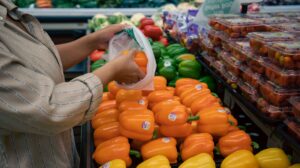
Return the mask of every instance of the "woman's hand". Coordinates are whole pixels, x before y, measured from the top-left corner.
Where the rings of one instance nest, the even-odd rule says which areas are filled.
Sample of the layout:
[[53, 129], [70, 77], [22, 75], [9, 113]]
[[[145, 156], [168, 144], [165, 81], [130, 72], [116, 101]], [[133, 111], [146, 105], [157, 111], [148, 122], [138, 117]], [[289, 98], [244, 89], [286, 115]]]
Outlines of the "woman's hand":
[[135, 63], [134, 58], [134, 57], [136, 53], [135, 51], [132, 51], [128, 53], [130, 54], [125, 55], [121, 55], [115, 59], [109, 62], [105, 65], [99, 69], [93, 72], [96, 75], [100, 78], [103, 84], [104, 85], [108, 84], [110, 81], [114, 80], [121, 84], [132, 84], [137, 82], [143, 79], [145, 75], [139, 68], [137, 64]]
[[126, 26], [127, 25], [118, 24], [114, 24], [116, 25], [112, 25], [108, 26], [105, 28], [95, 32], [92, 34], [91, 35], [93, 43], [96, 45], [96, 49], [107, 49], [108, 47], [109, 42], [112, 37], [117, 33], [123, 30]]

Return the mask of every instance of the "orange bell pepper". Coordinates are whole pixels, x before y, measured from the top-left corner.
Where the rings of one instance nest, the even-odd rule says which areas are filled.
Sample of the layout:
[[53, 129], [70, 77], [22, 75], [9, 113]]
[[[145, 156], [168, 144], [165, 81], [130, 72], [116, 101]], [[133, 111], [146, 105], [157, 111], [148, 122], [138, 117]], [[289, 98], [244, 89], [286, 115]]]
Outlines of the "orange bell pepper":
[[122, 112], [128, 110], [142, 110], [147, 109], [148, 105], [148, 100], [145, 98], [141, 99], [136, 101], [126, 100], [120, 103], [119, 107], [119, 111]]
[[231, 132], [224, 136], [219, 139], [219, 144], [220, 152], [223, 157], [226, 157], [232, 153], [239, 150], [247, 150], [252, 152], [252, 141], [249, 135], [245, 132], [241, 130], [236, 131], [232, 132]]
[[187, 111], [186, 107], [182, 105], [175, 105], [175, 106], [168, 108], [164, 108], [160, 109], [156, 114], [155, 112], [155, 118], [156, 122], [160, 125], [160, 131], [162, 135], [167, 136], [180, 138], [181, 137], [185, 137], [191, 134], [192, 132], [192, 127], [190, 123], [187, 123], [197, 119], [198, 121], [199, 117], [197, 116], [193, 117], [189, 117]]
[[201, 92], [206, 89], [208, 89], [208, 87], [206, 83], [201, 83], [197, 84], [192, 86], [193, 87], [188, 88], [182, 92], [183, 93], [179, 96], [182, 101], [187, 95], [188, 95], [195, 92]]
[[184, 142], [181, 146], [181, 156], [183, 160], [184, 161], [188, 159], [201, 153], [206, 153], [212, 156], [213, 158], [213, 154], [214, 146], [213, 138], [210, 134], [206, 133], [200, 133], [196, 134], [193, 134], [187, 137]]
[[107, 92], [104, 92], [102, 96], [101, 102], [104, 102], [110, 100], [109, 94], [111, 93]]
[[155, 127], [155, 123], [154, 116], [152, 112], [148, 110], [129, 110], [122, 112], [119, 117], [120, 127], [120, 131], [123, 136], [133, 139], [144, 141], [150, 140], [153, 136], [154, 131]]
[[135, 56], [134, 58], [135, 62], [139, 67], [140, 69], [144, 69], [145, 70], [141, 70], [146, 74], [146, 69], [148, 68], [146, 68], [148, 63], [148, 59], [146, 55], [143, 51], [138, 51]]
[[165, 136], [170, 137], [183, 138], [189, 136], [191, 133], [192, 135], [193, 130], [192, 125], [189, 123], [183, 123], [185, 124], [171, 126], [165, 125], [161, 125], [159, 128], [160, 133]]
[[181, 103], [188, 107], [191, 107], [192, 103], [199, 98], [206, 97], [204, 96], [211, 95], [211, 91], [208, 89], [203, 89], [203, 90], [196, 92], [191, 93], [183, 98], [181, 102], [183, 102]]
[[153, 78], [154, 88], [156, 90], [166, 90], [167, 86], [167, 82], [166, 78], [165, 78], [162, 76], [156, 76]]
[[100, 105], [99, 105], [97, 113], [108, 109], [116, 108], [117, 106], [116, 101], [114, 100], [110, 100], [100, 103]]
[[198, 120], [198, 132], [205, 133], [209, 133], [215, 137], [219, 137], [224, 136], [228, 133], [230, 127], [230, 123], [228, 119], [228, 115], [225, 110], [214, 110], [212, 111], [208, 111], [200, 112], [197, 114], [200, 118], [200, 120]]
[[175, 88], [175, 94], [176, 96], [180, 96], [185, 90], [194, 86], [194, 84], [186, 84], [188, 85], [184, 85], [176, 87]]
[[172, 163], [176, 163], [177, 161], [177, 157], [178, 155], [176, 145], [177, 141], [173, 138], [158, 138], [160, 139], [153, 140], [143, 145], [141, 149], [141, 153], [144, 160], [146, 160], [157, 155], [163, 155], [167, 157], [171, 164]]
[[154, 91], [152, 92], [148, 95], [149, 107], [152, 109], [153, 106], [158, 103], [164, 100], [172, 99], [174, 95], [169, 91], [165, 90], [157, 90], [159, 91]]
[[198, 80], [189, 78], [180, 78], [182, 79], [178, 79], [175, 84], [176, 88], [184, 85], [188, 85], [192, 84], [192, 85], [200, 83]]
[[95, 129], [99, 127], [100, 126], [104, 125], [104, 124], [116, 121], [118, 121], [119, 113], [120, 112], [116, 109], [110, 109], [102, 111], [101, 112], [96, 114], [96, 116], [94, 116], [91, 122], [93, 128]]
[[129, 158], [130, 150], [130, 146], [127, 138], [123, 137], [120, 136], [106, 141], [102, 143], [97, 146], [96, 150], [93, 155], [94, 160], [99, 164], [103, 164], [112, 160], [116, 159], [120, 159], [126, 162], [126, 166], [129, 167], [132, 163], [132, 161], [130, 157]]
[[140, 90], [126, 90], [123, 89], [119, 90], [116, 96], [116, 100], [117, 104], [119, 104], [124, 101], [137, 101], [142, 99], [143, 98], [142, 93], [142, 91]]
[[94, 132], [94, 141], [96, 147], [99, 143], [100, 143], [107, 140], [111, 139], [115, 137], [121, 136], [121, 135], [119, 131], [119, 122], [109, 122], [111, 123], [107, 123], [97, 128], [96, 129]]
[[177, 105], [181, 105], [182, 104], [178, 101], [173, 99], [168, 99], [170, 100], [165, 100], [158, 103], [153, 106], [152, 110], [155, 115], [158, 111], [163, 110], [168, 110], [166, 109], [171, 108]]
[[210, 94], [206, 94], [204, 95], [200, 97], [199, 97], [193, 101], [191, 105], [191, 109], [193, 114], [196, 114], [203, 109], [207, 107], [209, 107], [215, 104], [216, 104], [220, 103], [220, 99]]
[[118, 84], [114, 81], [111, 81], [108, 85], [108, 89], [109, 93], [111, 93], [113, 99], [114, 99], [117, 93], [120, 89], [117, 85]]
[[229, 127], [229, 132], [236, 131], [240, 129], [236, 126], [238, 126], [238, 121], [234, 118], [235, 117], [230, 114], [228, 117], [228, 119], [231, 124], [230, 129]]
[[169, 90], [171, 94], [172, 93], [174, 96], [175, 94], [175, 88], [173, 87], [167, 87], [166, 89], [168, 92]]

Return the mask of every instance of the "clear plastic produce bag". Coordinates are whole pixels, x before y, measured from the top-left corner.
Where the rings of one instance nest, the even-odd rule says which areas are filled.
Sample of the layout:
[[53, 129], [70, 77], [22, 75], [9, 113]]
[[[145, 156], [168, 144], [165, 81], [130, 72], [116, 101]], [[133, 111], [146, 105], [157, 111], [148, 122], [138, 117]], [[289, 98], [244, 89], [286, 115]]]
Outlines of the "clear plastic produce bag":
[[119, 86], [125, 89], [149, 90], [154, 90], [153, 81], [153, 77], [155, 76], [156, 64], [155, 58], [153, 53], [152, 48], [148, 40], [140, 30], [134, 26], [130, 26], [120, 33], [114, 36], [111, 40], [109, 44], [108, 55], [104, 58], [108, 61], [110, 61], [121, 55], [123, 51], [137, 50], [142, 51], [146, 54], [148, 60], [147, 67], [147, 73], [145, 77], [137, 83], [128, 85], [123, 84], [119, 84]]

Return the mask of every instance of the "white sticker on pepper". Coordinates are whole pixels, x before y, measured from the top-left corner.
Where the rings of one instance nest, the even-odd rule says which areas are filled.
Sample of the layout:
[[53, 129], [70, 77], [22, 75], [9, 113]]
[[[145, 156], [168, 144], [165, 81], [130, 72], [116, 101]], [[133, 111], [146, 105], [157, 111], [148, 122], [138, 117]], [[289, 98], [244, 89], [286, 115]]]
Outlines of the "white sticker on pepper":
[[170, 61], [166, 61], [164, 64], [164, 67], [168, 67], [171, 66], [171, 62]]
[[144, 121], [142, 124], [142, 128], [145, 130], [149, 130], [151, 125], [152, 124], [148, 121]]
[[138, 101], [138, 104], [143, 105], [145, 105], [145, 101], [142, 99]]
[[169, 143], [170, 142], [170, 138], [166, 137], [161, 139], [163, 140], [162, 141], [165, 143]]
[[168, 119], [171, 121], [175, 121], [177, 117], [178, 116], [174, 113], [172, 112], [168, 115]]
[[200, 91], [201, 89], [202, 91], [202, 86], [203, 85], [199, 84], [195, 86], [196, 90]]
[[106, 163], [101, 167], [106, 168], [110, 168], [111, 167], [109, 162], [107, 163]]

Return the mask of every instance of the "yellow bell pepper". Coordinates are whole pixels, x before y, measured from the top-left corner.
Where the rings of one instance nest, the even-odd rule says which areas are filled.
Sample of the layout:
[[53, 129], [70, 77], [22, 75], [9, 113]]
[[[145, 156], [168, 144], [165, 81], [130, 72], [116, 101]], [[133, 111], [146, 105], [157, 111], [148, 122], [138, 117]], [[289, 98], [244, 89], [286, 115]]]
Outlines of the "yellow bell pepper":
[[209, 154], [205, 153], [200, 153], [202, 154], [199, 154], [195, 156], [188, 159], [179, 166], [179, 168], [201, 168], [199, 167], [204, 168], [216, 168], [216, 167], [215, 163], [213, 159]]
[[235, 152], [226, 157], [221, 164], [221, 168], [259, 168], [258, 162], [256, 160], [254, 156], [250, 151], [246, 150], [239, 150]]
[[113, 160], [104, 164], [98, 168], [126, 168], [126, 164], [125, 161], [124, 161], [120, 159], [117, 159]]
[[152, 168], [156, 167], [163, 168], [171, 168], [168, 158], [162, 155], [158, 155], [153, 157], [152, 157], [143, 162], [136, 167], [139, 168]]
[[255, 157], [257, 160], [260, 166], [260, 168], [287, 168], [290, 166], [290, 162], [287, 155], [285, 153], [282, 149], [278, 148], [270, 148], [263, 150], [256, 154]]
[[289, 167], [290, 168], [300, 168], [300, 163], [296, 164], [295, 164]]

